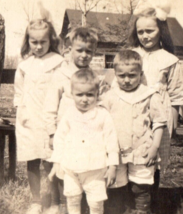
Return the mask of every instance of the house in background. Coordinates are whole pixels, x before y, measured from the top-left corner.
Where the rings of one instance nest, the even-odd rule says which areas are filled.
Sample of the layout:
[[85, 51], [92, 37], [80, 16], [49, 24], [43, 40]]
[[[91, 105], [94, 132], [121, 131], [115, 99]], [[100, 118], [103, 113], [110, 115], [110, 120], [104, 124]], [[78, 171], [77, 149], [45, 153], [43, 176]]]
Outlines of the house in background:
[[[132, 26], [133, 26], [135, 18], [133, 15], [127, 14], [116, 14], [112, 13], [96, 12], [90, 11], [87, 16], [87, 26], [91, 27], [96, 28], [98, 32], [99, 38], [98, 46], [96, 55], [93, 59], [91, 65], [98, 68], [109, 69], [113, 67], [113, 58], [120, 48], [125, 46], [126, 41]], [[63, 42], [63, 46], [67, 45], [68, 40], [67, 36], [71, 29], [72, 28], [77, 26], [81, 26], [82, 14], [80, 10], [67, 9], [64, 16], [62, 28], [60, 35], [61, 39]], [[174, 53], [181, 59], [183, 59], [183, 29], [176, 19], [172, 17], [167, 18], [167, 23], [172, 40], [174, 47]]]

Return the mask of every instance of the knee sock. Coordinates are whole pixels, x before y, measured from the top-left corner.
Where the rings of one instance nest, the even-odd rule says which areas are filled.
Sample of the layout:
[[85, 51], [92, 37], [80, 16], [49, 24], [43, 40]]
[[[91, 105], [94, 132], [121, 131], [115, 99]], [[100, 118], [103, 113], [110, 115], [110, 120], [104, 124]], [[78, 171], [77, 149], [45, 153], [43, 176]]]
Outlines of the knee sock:
[[88, 201], [89, 206], [90, 210], [90, 214], [103, 214], [104, 212], [104, 210], [103, 206], [104, 202], [102, 201], [97, 201], [99, 202], [93, 201]]
[[28, 161], [27, 164], [27, 168], [28, 180], [33, 199], [32, 201], [33, 203], [37, 203], [41, 204], [40, 193], [40, 159], [35, 159], [37, 160]]
[[75, 196], [67, 197], [67, 203], [68, 213], [71, 214], [80, 214], [81, 212], [81, 202], [82, 194], [80, 195]]
[[150, 212], [150, 205], [151, 201], [150, 190], [151, 185], [147, 185], [141, 184], [131, 183], [132, 190], [135, 201], [135, 209], [138, 210], [142, 211], [146, 213]]

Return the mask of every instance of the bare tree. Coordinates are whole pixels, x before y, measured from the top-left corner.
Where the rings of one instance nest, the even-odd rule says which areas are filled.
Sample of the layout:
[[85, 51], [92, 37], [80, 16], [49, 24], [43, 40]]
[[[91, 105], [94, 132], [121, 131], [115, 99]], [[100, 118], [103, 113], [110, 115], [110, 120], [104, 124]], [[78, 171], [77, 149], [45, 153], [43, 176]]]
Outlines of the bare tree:
[[77, 7], [81, 10], [82, 14], [82, 26], [86, 26], [86, 18], [88, 13], [96, 7], [97, 7], [97, 6], [101, 0], [76, 0], [75, 8], [77, 9]]

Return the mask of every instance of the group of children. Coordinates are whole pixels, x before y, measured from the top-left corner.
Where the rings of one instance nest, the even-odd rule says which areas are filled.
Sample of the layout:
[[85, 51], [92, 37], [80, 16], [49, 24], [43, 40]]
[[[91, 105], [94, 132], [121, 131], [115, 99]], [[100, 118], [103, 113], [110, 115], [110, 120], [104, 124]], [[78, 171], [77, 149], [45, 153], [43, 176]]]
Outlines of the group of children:
[[125, 213], [144, 214], [151, 214], [151, 187], [154, 182], [154, 176], [156, 169], [161, 169], [161, 172], [165, 172], [168, 162], [170, 147], [170, 139], [176, 128], [179, 108], [183, 103], [183, 79], [178, 58], [170, 53], [162, 34], [161, 26], [167, 22], [158, 20], [154, 9], [148, 8], [136, 18], [133, 31], [130, 37], [132, 48], [119, 51], [114, 59], [115, 76], [109, 90], [101, 95], [101, 89], [105, 81], [100, 81], [98, 76], [89, 66], [96, 51], [98, 38], [95, 30], [84, 27], [78, 27], [70, 32], [69, 62], [60, 56], [57, 49], [58, 45], [55, 32], [51, 23], [45, 20], [36, 20], [31, 22], [27, 28], [25, 37], [21, 52], [23, 60], [18, 67], [15, 78], [15, 96], [14, 103], [17, 108], [16, 133], [17, 141], [17, 155], [18, 161], [27, 161], [28, 179], [33, 199], [31, 205], [26, 214], [42, 214], [42, 209], [40, 193], [40, 166], [41, 160], [50, 180], [51, 198], [51, 207], [44, 213], [51, 214], [59, 214], [60, 195], [59, 188], [63, 186], [63, 192], [67, 200], [67, 213], [72, 214], [80, 214], [82, 193], [85, 192], [91, 214], [97, 214], [108, 213], [104, 208], [104, 201], [108, 199], [107, 203], [110, 203], [110, 191], [118, 192], [116, 200], [123, 205], [127, 192], [123, 189], [130, 183], [128, 190], [132, 193], [135, 205]]

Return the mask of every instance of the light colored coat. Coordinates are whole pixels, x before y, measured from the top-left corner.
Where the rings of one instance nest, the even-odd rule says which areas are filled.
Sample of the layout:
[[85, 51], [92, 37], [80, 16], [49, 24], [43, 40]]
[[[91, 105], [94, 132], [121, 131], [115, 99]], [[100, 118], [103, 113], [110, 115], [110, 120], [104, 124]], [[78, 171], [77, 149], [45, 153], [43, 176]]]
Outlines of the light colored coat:
[[172, 106], [183, 106], [183, 72], [181, 68], [181, 65], [177, 57], [163, 49], [159, 49], [155, 51], [151, 52], [146, 52], [143, 48], [139, 47], [134, 49], [136, 51], [140, 54], [143, 60], [143, 69], [144, 73], [142, 81], [146, 86], [152, 87], [156, 90], [161, 94], [164, 107], [167, 118], [167, 127], [164, 131], [159, 151], [161, 159], [161, 170], [164, 174], [166, 171], [166, 169], [169, 163], [170, 151], [170, 146], [171, 138], [173, 127], [173, 117]]
[[80, 112], [74, 105], [66, 111], [59, 124], [54, 137], [54, 149], [51, 160], [54, 162], [60, 163], [62, 167], [73, 171], [78, 173], [105, 168], [110, 165], [119, 165], [119, 148], [117, 140], [116, 131], [112, 119], [110, 115], [105, 108], [98, 106], [84, 113]]
[[14, 104], [17, 108], [16, 130], [17, 148], [17, 155], [18, 161], [27, 161], [37, 159], [42, 159], [47, 158], [46, 146], [48, 148], [48, 143], [49, 137], [46, 131], [45, 126], [43, 114], [43, 108], [44, 102], [49, 85], [50, 82], [55, 71], [60, 69], [63, 58], [58, 54], [52, 52], [47, 54], [41, 58], [37, 58], [33, 55], [20, 63], [17, 69], [15, 77], [15, 83], [14, 85], [15, 89]]
[[[142, 156], [147, 149], [152, 146], [153, 140], [153, 131], [159, 127], [166, 126], [166, 117], [161, 100], [161, 96], [157, 93], [155, 93], [155, 90], [147, 87], [141, 84], [135, 91], [131, 92], [126, 92], [120, 89], [117, 85], [106, 94], [104, 99], [103, 104], [109, 111], [113, 119], [117, 133], [120, 148], [122, 152], [127, 152], [126, 158], [122, 156], [122, 163], [144, 164], [145, 160]], [[151, 123], [153, 128], [151, 130]]]
[[70, 62], [68, 64], [64, 63], [61, 68], [61, 71], [55, 72], [46, 96], [44, 107], [44, 113], [46, 126], [48, 134], [51, 135], [55, 133], [57, 126], [58, 123], [68, 108], [69, 107], [74, 105], [74, 103], [71, 92], [71, 78], [74, 73], [79, 70], [75, 65], [74, 63]]

